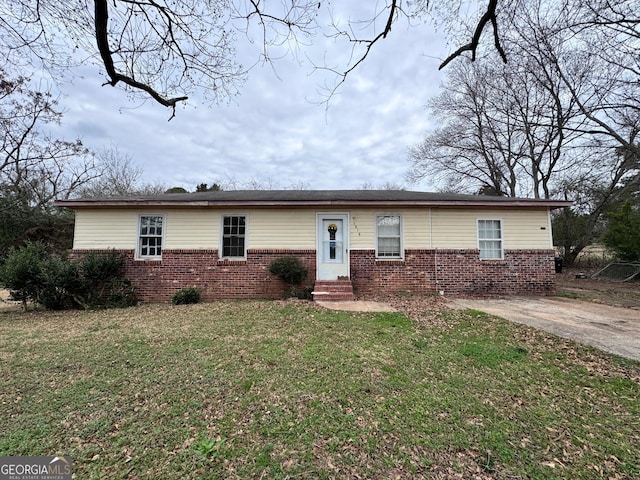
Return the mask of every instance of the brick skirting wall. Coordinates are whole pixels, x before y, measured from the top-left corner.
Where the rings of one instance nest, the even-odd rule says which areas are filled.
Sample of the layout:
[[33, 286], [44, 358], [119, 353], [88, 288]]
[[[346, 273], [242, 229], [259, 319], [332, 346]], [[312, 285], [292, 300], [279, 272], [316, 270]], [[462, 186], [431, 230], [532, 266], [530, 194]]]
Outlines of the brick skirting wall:
[[[272, 260], [285, 256], [295, 256], [301, 259], [308, 272], [307, 281], [302, 284], [312, 288], [316, 275], [316, 263], [315, 250], [247, 250], [247, 260], [231, 261], [218, 258], [218, 250], [164, 249], [162, 253], [162, 260], [134, 260], [134, 250], [117, 250], [125, 256], [124, 276], [130, 279], [135, 288], [138, 300], [145, 302], [170, 302], [173, 295], [182, 288], [193, 287], [198, 289], [204, 302], [222, 299], [247, 299], [254, 298], [277, 299], [282, 298], [287, 288], [286, 284], [269, 272], [268, 267]], [[89, 250], [75, 250], [71, 253], [75, 256], [89, 253]]]
[[436, 275], [438, 291], [444, 291], [445, 295], [471, 296], [478, 295], [484, 296], [495, 295], [555, 295], [555, 250], [504, 250], [504, 260], [479, 260], [479, 250], [438, 250], [437, 255], [437, 264]]
[[[355, 294], [365, 296], [381, 292], [403, 291], [433, 294], [441, 291], [447, 296], [530, 295], [553, 295], [555, 291], [554, 250], [504, 250], [504, 260], [479, 260], [479, 251], [475, 249], [463, 250], [414, 249], [405, 251], [405, 260], [375, 260], [375, 250], [351, 250], [350, 255], [350, 271]], [[138, 299], [145, 302], [170, 302], [173, 295], [182, 288], [194, 287], [200, 290], [203, 302], [221, 299], [255, 298], [280, 299], [288, 286], [267, 271], [271, 261], [282, 256], [295, 256], [301, 259], [309, 273], [305, 286], [312, 286], [316, 276], [316, 250], [247, 250], [247, 260], [233, 261], [219, 259], [217, 250], [166, 250], [162, 254], [162, 261], [134, 260], [134, 250], [120, 250], [125, 256], [124, 275], [131, 280], [136, 289]], [[73, 250], [73, 256], [90, 252], [86, 250]]]
[[375, 250], [371, 250], [354, 250], [350, 251], [351, 269], [351, 278], [355, 294], [360, 295], [366, 295], [381, 292], [408, 291], [419, 293], [428, 293], [432, 294], [435, 292], [434, 261], [433, 250], [405, 250], [405, 260], [375, 260]]
[[406, 291], [420, 293], [430, 293], [441, 292], [449, 296], [534, 295], [555, 295], [555, 252], [551, 250], [505, 250], [503, 260], [480, 260], [478, 249], [460, 250], [425, 250], [405, 250], [405, 260], [376, 260], [374, 250], [351, 250], [351, 277], [355, 293], [361, 295], [383, 292]]

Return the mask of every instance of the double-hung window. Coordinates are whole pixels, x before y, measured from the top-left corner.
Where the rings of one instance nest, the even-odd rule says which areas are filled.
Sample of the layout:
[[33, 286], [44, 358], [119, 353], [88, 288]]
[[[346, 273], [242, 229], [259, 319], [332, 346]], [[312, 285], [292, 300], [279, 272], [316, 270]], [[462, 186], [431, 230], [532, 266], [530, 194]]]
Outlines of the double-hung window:
[[241, 258], [245, 258], [246, 256], [245, 244], [246, 236], [246, 216], [242, 215], [223, 215], [222, 242], [222, 257]]
[[489, 220], [478, 220], [478, 246], [480, 253], [480, 259], [503, 259], [503, 246], [502, 227], [501, 220], [487, 219]]
[[138, 242], [137, 257], [141, 259], [161, 259], [162, 255], [163, 236], [164, 228], [164, 216], [160, 215], [141, 215], [139, 218], [139, 229]]
[[401, 215], [376, 215], [376, 257], [383, 259], [399, 259], [403, 257], [402, 253], [401, 222]]

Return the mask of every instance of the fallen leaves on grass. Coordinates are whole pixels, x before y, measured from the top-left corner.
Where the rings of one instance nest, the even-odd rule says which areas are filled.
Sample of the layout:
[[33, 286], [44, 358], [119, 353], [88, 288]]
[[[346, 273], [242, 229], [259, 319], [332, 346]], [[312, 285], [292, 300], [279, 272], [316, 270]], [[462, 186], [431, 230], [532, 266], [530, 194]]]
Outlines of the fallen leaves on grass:
[[[640, 433], [636, 424], [638, 389], [630, 379], [638, 376], [638, 364], [613, 361], [612, 357], [559, 338], [479, 313], [448, 309], [446, 299], [434, 296], [395, 295], [383, 298], [401, 311], [393, 314], [329, 312], [309, 302], [223, 302], [176, 307], [157, 304], [117, 311], [5, 316], [0, 322], [0, 351], [8, 361], [0, 366], [6, 386], [0, 394], [6, 414], [1, 442], [5, 452], [26, 455], [54, 445], [70, 452], [82, 478], [319, 478], [471, 478], [476, 479], [541, 478], [545, 476], [631, 478]], [[200, 441], [208, 449], [213, 454], [197, 455], [193, 447]], [[58, 344], [53, 333], [68, 331], [68, 341]]]

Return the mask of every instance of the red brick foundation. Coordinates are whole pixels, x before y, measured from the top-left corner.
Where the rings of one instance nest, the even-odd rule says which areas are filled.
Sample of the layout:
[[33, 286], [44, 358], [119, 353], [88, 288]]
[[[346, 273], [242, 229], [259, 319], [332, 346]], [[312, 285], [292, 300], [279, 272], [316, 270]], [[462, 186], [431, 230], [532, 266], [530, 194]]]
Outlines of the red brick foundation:
[[[441, 291], [447, 296], [530, 295], [551, 295], [555, 293], [554, 250], [506, 250], [504, 260], [479, 260], [479, 250], [442, 250], [422, 249], [405, 251], [405, 260], [375, 260], [375, 250], [353, 250], [350, 254], [350, 271], [355, 294], [366, 296], [381, 292], [406, 291], [433, 294]], [[272, 260], [287, 255], [295, 256], [301, 259], [309, 273], [305, 286], [312, 286], [316, 277], [316, 250], [248, 250], [245, 261], [219, 260], [217, 250], [163, 250], [161, 261], [135, 260], [133, 250], [119, 251], [125, 255], [124, 275], [131, 280], [136, 289], [138, 299], [145, 302], [170, 302], [173, 295], [182, 288], [194, 287], [200, 290], [202, 300], [257, 298], [276, 299], [282, 297], [287, 286], [267, 270]], [[72, 255], [77, 256], [89, 251], [74, 250]]]
[[[312, 287], [315, 279], [316, 265], [315, 250], [247, 250], [247, 260], [240, 261], [219, 259], [217, 250], [171, 250], [165, 249], [162, 253], [162, 260], [134, 260], [134, 250], [119, 250], [125, 257], [124, 275], [135, 285], [137, 299], [144, 302], [170, 302], [173, 295], [182, 288], [193, 287], [200, 291], [202, 301], [211, 301], [221, 299], [243, 299], [256, 298], [277, 299], [283, 297], [287, 285], [268, 271], [268, 267], [272, 260], [284, 256], [297, 256], [308, 270], [308, 279], [303, 285]], [[89, 251], [73, 250], [74, 255], [81, 255]]]
[[409, 291], [419, 293], [433, 293], [442, 292], [447, 296], [534, 295], [555, 295], [555, 267], [554, 262], [555, 252], [551, 250], [504, 250], [504, 260], [479, 260], [479, 250], [426, 250], [405, 250], [405, 260], [375, 260], [375, 250], [355, 250], [351, 252], [351, 276], [356, 294], [371, 294], [377, 292]]
[[350, 255], [351, 265], [351, 278], [355, 293], [359, 295], [374, 294], [380, 292], [407, 291], [419, 293], [434, 293], [435, 289], [434, 264], [433, 250], [405, 250], [405, 260], [375, 260], [375, 250], [353, 250]]

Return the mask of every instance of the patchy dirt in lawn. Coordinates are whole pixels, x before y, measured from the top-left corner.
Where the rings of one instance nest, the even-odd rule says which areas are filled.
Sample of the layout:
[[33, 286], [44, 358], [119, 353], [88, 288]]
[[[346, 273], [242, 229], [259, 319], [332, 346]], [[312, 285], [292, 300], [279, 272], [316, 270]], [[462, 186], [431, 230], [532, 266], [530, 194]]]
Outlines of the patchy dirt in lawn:
[[[598, 270], [587, 270], [567, 269], [556, 276], [558, 296], [618, 307], [629, 308], [640, 310], [640, 281], [628, 282], [617, 282], [601, 279], [592, 279], [591, 276]], [[575, 276], [582, 273], [586, 274], [587, 278], [577, 278]]]

